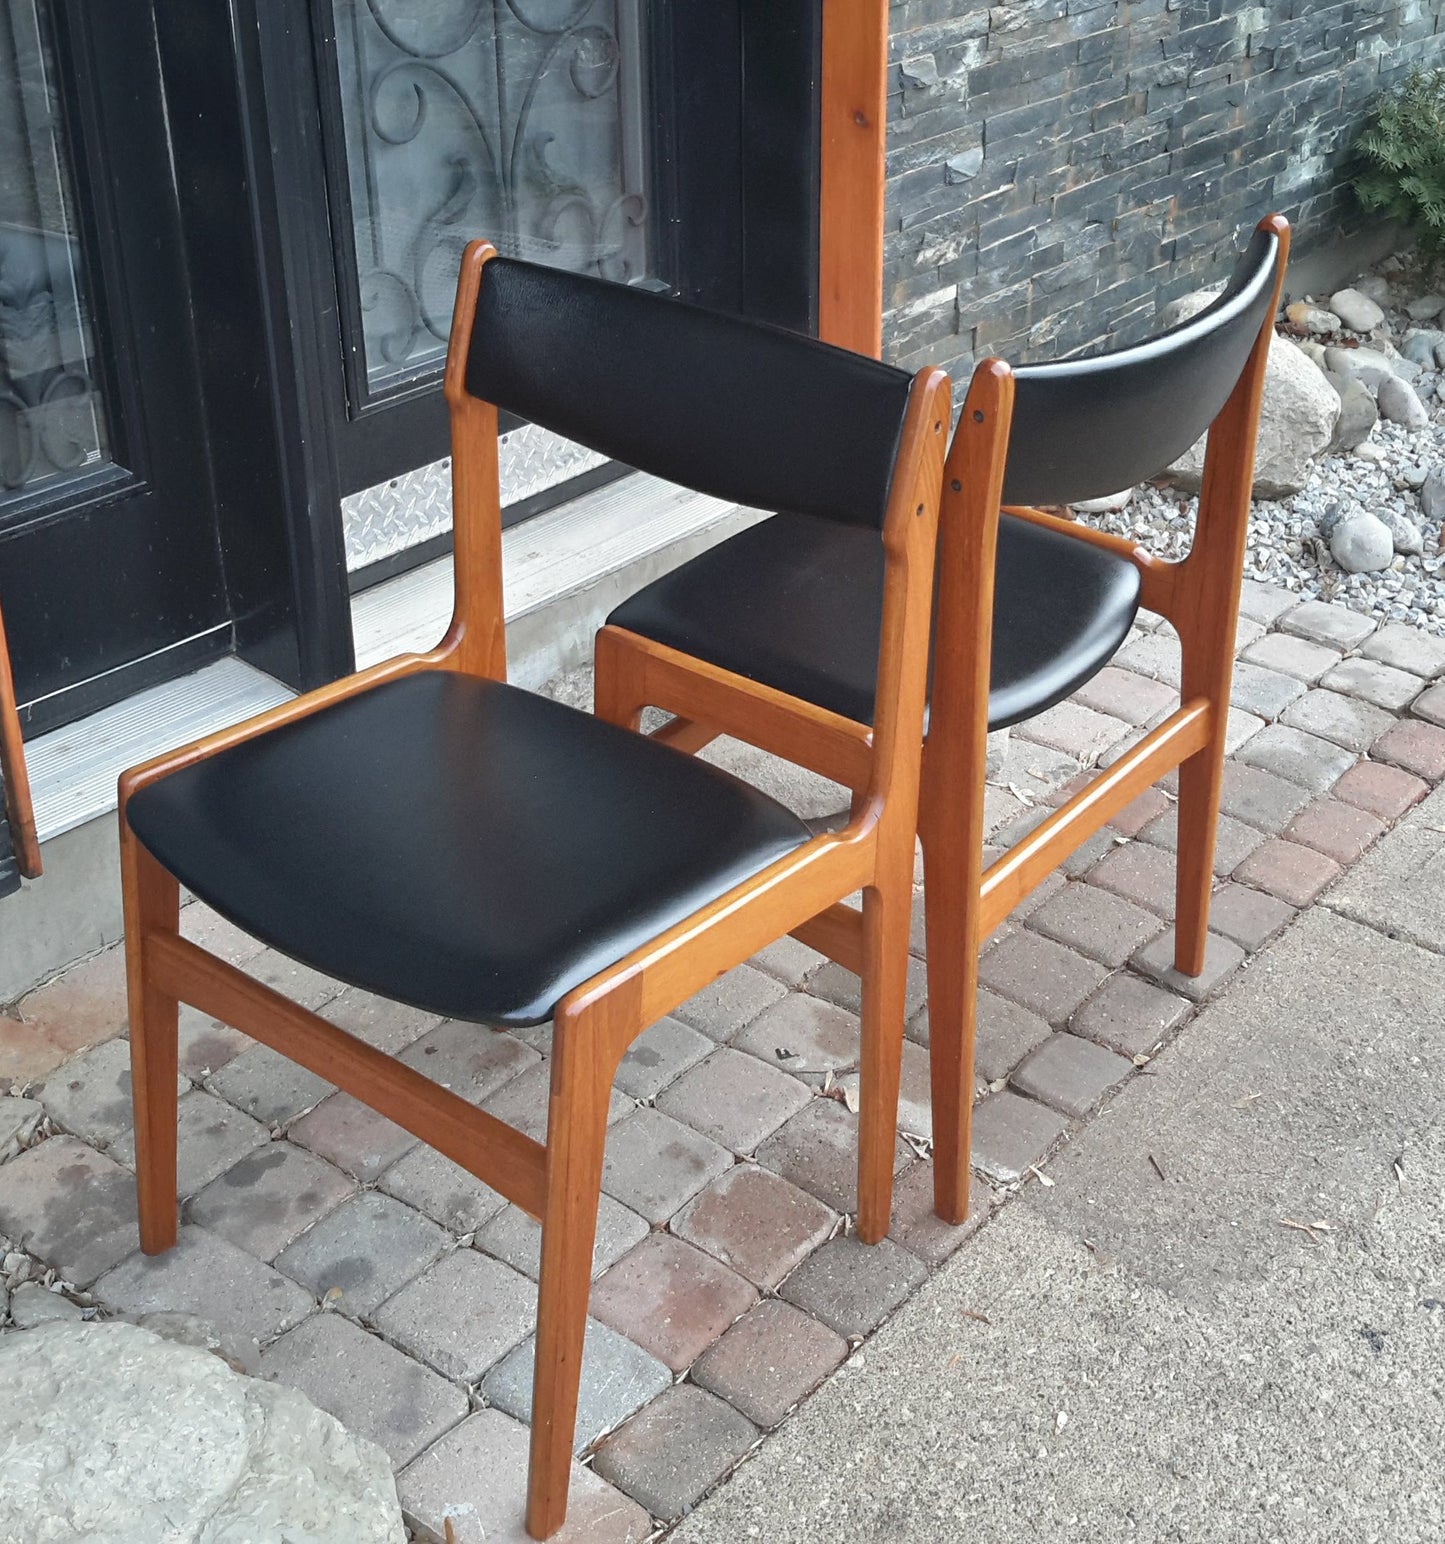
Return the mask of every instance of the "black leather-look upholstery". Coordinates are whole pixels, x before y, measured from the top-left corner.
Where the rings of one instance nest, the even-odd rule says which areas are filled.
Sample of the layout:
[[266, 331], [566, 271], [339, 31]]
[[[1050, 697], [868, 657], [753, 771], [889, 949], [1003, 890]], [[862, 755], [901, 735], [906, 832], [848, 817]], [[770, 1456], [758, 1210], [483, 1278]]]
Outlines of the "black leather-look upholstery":
[[[876, 537], [804, 517], [777, 516], [724, 541], [649, 586], [614, 610], [608, 622], [861, 722], [873, 720], [883, 581], [883, 555]], [[1036, 714], [1064, 699], [1105, 664], [1127, 636], [1139, 604], [1139, 575], [1132, 562], [1015, 517], [1002, 516], [999, 531], [989, 728], [1000, 728]]]
[[484, 269], [465, 377], [468, 391], [631, 466], [739, 504], [815, 515], [879, 529], [883, 520], [912, 377], [899, 370], [782, 329], [765, 327], [621, 285], [504, 258], [493, 258]]
[[1221, 297], [1197, 315], [1141, 344], [1098, 356], [1018, 368], [1003, 503], [1013, 505], [1064, 505], [1116, 493], [1164, 470], [1203, 435], [1228, 399], [1259, 336], [1271, 302], [1280, 241], [1272, 231], [1257, 231]]
[[491, 1024], [524, 1025], [544, 1021], [565, 992], [806, 841], [810, 833], [790, 811], [722, 771], [533, 693], [449, 672], [432, 671], [398, 679], [184, 769], [136, 793], [127, 807], [132, 830], [160, 862], [217, 911], [260, 939], [326, 974], [443, 1015]]

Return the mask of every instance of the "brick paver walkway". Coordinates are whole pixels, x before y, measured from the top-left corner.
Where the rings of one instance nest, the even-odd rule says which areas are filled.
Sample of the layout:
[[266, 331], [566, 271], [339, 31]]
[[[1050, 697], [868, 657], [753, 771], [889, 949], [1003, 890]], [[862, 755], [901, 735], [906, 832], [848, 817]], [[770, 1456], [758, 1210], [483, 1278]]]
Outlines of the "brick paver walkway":
[[[849, 1108], [858, 1054], [857, 979], [789, 940], [729, 974], [642, 1037], [623, 1063], [613, 1100], [568, 1540], [639, 1541], [666, 1530], [826, 1377], [844, 1376], [869, 1335], [1130, 1078], [1191, 1021], [1199, 1003], [1278, 934], [1445, 773], [1445, 641], [1247, 584], [1209, 959], [1198, 982], [1170, 969], [1174, 815], [1170, 784], [1142, 795], [991, 939], [982, 966], [974, 1219], [958, 1230], [932, 1217], [924, 971], [915, 961], [897, 1148], [898, 1191], [891, 1240], [869, 1249], [851, 1237], [856, 1121]], [[441, 1539], [445, 1515], [473, 1507], [488, 1540], [520, 1539], [539, 1230], [531, 1220], [396, 1127], [234, 1031], [187, 1011], [183, 1018], [180, 1172], [186, 1210], [180, 1247], [154, 1262], [136, 1253], [122, 955], [113, 949], [68, 972], [0, 1018], [0, 1087], [27, 1098], [0, 1099], [0, 1213], [13, 1323], [66, 1310], [56, 1280], [90, 1313], [184, 1310], [211, 1320], [236, 1345], [253, 1339], [260, 1372], [294, 1384], [391, 1455], [405, 1512], [419, 1539]], [[525, 1130], [541, 1133], [547, 1088], [548, 1031], [487, 1034], [347, 990], [266, 950], [193, 905], [184, 926], [255, 974]], [[1068, 702], [1020, 729], [988, 798], [993, 844], [1002, 849], [1042, 816], [1084, 764], [1108, 760], [1169, 708], [1179, 649], [1170, 631], [1147, 616], [1116, 662]]]

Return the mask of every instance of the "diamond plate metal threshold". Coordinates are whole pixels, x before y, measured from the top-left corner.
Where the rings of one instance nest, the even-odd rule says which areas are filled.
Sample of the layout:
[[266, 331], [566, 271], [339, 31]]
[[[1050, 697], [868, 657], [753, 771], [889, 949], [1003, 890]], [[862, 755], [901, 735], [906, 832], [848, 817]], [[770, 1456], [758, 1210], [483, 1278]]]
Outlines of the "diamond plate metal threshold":
[[[592, 635], [613, 606], [648, 581], [764, 516], [644, 475], [632, 474], [504, 532], [504, 585], [510, 680], [532, 687], [590, 657]], [[127, 767], [275, 705], [292, 695], [285, 686], [233, 657], [174, 681], [148, 689], [96, 714], [34, 739], [26, 747], [39, 832], [43, 842], [115, 810], [116, 777]], [[452, 562], [448, 556], [356, 595], [351, 610], [358, 668], [402, 652], [430, 648], [440, 640], [451, 614]]]

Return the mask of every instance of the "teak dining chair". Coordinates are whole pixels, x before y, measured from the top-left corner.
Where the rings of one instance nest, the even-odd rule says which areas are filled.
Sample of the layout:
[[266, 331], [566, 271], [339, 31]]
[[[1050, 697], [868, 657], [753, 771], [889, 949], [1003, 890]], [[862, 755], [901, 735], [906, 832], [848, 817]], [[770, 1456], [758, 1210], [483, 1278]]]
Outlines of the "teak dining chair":
[[[940, 524], [939, 584], [920, 810], [924, 870], [936, 1211], [951, 1223], [967, 1217], [978, 947], [1023, 897], [1144, 788], [1179, 767], [1176, 968], [1192, 976], [1203, 970], [1236, 624], [1264, 372], [1288, 253], [1288, 222], [1276, 215], [1260, 223], [1223, 294], [1199, 315], [1140, 345], [1101, 355], [1018, 369], [1011, 376], [1012, 414], [980, 414], [969, 395], [949, 451]], [[871, 671], [878, 639], [879, 567], [853, 532], [782, 514], [704, 553], [620, 605], [596, 639], [596, 711], [619, 725], [637, 726], [644, 705], [674, 714], [655, 737], [693, 751], [721, 733], [737, 736], [858, 790], [877, 710]], [[1128, 636], [1140, 604], [1164, 615], [1179, 632], [1183, 660], [1180, 708], [983, 872], [986, 735], [1060, 703], [1103, 667]], [[1123, 539], [1041, 511], [1126, 489], [1167, 466], [1208, 430], [1209, 439], [1195, 539], [1185, 559], [1164, 562]], [[858, 915], [837, 905], [793, 933], [854, 971], [863, 961]], [[829, 738], [800, 733], [821, 708], [831, 716]]]
[[[8, 844], [13, 853], [14, 868], [10, 870], [13, 884], [18, 884], [15, 874], [28, 879], [38, 878], [43, 870], [24, 753], [13, 678], [3, 618], [0, 613], [0, 812], [8, 829]], [[7, 832], [0, 829], [0, 895], [6, 894], [8, 865], [3, 847]]]
[[[388, 661], [122, 776], [120, 811], [141, 1236], [147, 1253], [176, 1241], [177, 1007], [182, 1000], [233, 1025], [368, 1103], [542, 1221], [542, 1244], [527, 1529], [543, 1539], [564, 1521], [609, 1094], [618, 1060], [639, 1033], [726, 970], [862, 886], [865, 1049], [859, 1155], [860, 1234], [873, 1242], [887, 1233], [937, 517], [949, 408], [948, 377], [934, 369], [910, 375], [790, 333], [724, 317], [627, 287], [506, 259], [474, 242], [464, 256], [445, 374], [453, 447], [456, 601], [453, 625], [435, 652]], [[882, 584], [876, 730], [855, 771], [865, 794], [845, 831], [815, 837], [794, 814], [725, 772], [506, 682], [496, 430], [499, 405], [628, 464], [725, 498], [849, 526], [879, 548]], [[546, 1144], [540, 1144], [205, 952], [178, 932], [178, 880], [249, 934], [333, 977], [451, 1018], [499, 1027], [553, 1022]], [[834, 736], [832, 715], [778, 699], [760, 707], [787, 744]]]

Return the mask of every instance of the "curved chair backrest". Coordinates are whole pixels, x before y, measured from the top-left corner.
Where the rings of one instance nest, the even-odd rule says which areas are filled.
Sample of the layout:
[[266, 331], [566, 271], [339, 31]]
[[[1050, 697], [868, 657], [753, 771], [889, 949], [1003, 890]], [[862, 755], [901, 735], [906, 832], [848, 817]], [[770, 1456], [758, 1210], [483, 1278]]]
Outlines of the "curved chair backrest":
[[1226, 289], [1207, 309], [1142, 344], [1100, 355], [1016, 368], [1012, 428], [1004, 487], [1005, 505], [1064, 505], [1113, 494], [1161, 472], [1203, 435], [1229, 399], [1269, 316], [1282, 243], [1273, 230], [1260, 228], [1242, 256]]
[[905, 372], [785, 330], [723, 315], [623, 285], [512, 259], [494, 256], [483, 271], [465, 372], [466, 391], [635, 468], [744, 505], [882, 528], [912, 377]]

